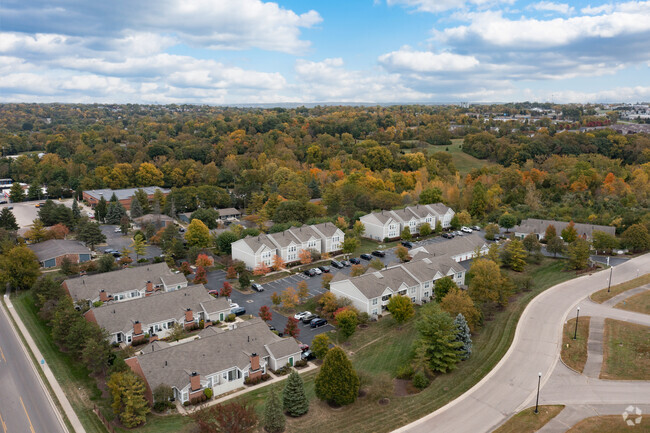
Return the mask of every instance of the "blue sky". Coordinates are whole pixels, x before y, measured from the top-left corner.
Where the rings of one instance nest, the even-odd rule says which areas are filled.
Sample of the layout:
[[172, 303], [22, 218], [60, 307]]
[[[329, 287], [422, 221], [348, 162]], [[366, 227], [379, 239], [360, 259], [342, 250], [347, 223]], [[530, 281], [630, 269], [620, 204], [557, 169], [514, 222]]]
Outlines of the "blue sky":
[[0, 10], [0, 101], [45, 102], [190, 103], [225, 104], [291, 102], [500, 102], [518, 101], [591, 102], [650, 101], [650, 1], [641, 2], [484, 0], [356, 0], [352, 1], [174, 0], [114, 0], [110, 2], [80, 2], [76, 0], [2, 0]]

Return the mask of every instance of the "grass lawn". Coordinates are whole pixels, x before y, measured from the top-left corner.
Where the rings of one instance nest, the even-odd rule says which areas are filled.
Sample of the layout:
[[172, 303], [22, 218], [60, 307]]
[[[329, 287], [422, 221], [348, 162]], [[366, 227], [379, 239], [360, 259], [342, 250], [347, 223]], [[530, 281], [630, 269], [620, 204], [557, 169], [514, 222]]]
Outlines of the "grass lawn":
[[[17, 296], [12, 297], [13, 304], [25, 325], [62, 388], [87, 433], [107, 432], [106, 428], [92, 410], [94, 404], [100, 407], [107, 418], [111, 416], [110, 401], [102, 396], [88, 370], [69, 356], [61, 352], [51, 338], [50, 330], [46, 323], [38, 317], [36, 308], [29, 293], [22, 293]], [[165, 417], [150, 415], [145, 426], [137, 431], [150, 432], [182, 432], [188, 421], [180, 415]], [[132, 431], [125, 429], [115, 429], [119, 431]]]
[[[417, 336], [414, 330], [414, 319], [402, 325], [399, 330], [390, 315], [371, 325], [366, 329], [357, 331], [342, 347], [351, 355], [351, 360], [362, 376], [362, 388], [367, 391], [367, 395], [358, 399], [354, 404], [333, 410], [313, 397], [313, 381], [317, 372], [305, 373], [304, 378], [311, 401], [311, 410], [306, 416], [289, 421], [287, 431], [309, 431], [314, 433], [351, 432], [387, 432], [413, 421], [435, 410], [467, 391], [495, 366], [508, 349], [513, 338], [517, 322], [523, 310], [530, 300], [547, 288], [574, 277], [574, 273], [563, 271], [564, 261], [546, 258], [538, 265], [529, 265], [529, 271], [536, 284], [534, 290], [517, 295], [504, 310], [496, 313], [474, 337], [472, 358], [458, 364], [458, 368], [451, 373], [437, 376], [427, 389], [417, 394], [400, 397], [394, 395], [392, 379], [398, 367], [410, 357], [412, 343]], [[242, 397], [256, 404], [256, 410], [261, 411], [268, 390], [261, 389]], [[391, 399], [388, 405], [380, 406], [377, 401], [384, 397]]]
[[570, 429], [567, 433], [628, 433], [632, 431], [636, 433], [650, 433], [650, 422], [644, 420], [639, 424], [632, 427], [628, 426], [624, 421], [621, 415], [608, 415], [588, 418], [581, 421]]
[[650, 327], [611, 319], [605, 319], [604, 338], [604, 356], [600, 379], [623, 380], [650, 380]]
[[562, 411], [565, 405], [542, 405], [544, 406], [539, 406], [537, 415], [534, 412], [534, 407], [527, 408], [511, 417], [507, 422], [493, 432], [496, 433], [532, 433], [539, 430], [558, 414]]
[[650, 314], [650, 290], [637, 294], [617, 304], [615, 307], [616, 308], [637, 312], [645, 314]]
[[448, 146], [436, 146], [432, 145], [428, 147], [429, 153], [430, 154], [437, 152], [444, 152], [447, 148], [452, 157], [454, 164], [462, 176], [465, 175], [475, 169], [479, 169], [490, 164], [487, 160], [482, 160], [474, 157], [462, 151], [461, 147], [464, 139], [452, 139], [452, 145]]
[[602, 303], [611, 298], [623, 292], [640, 286], [646, 284], [650, 283], [650, 273], [648, 273], [639, 277], [617, 285], [611, 287], [608, 294], [607, 289], [603, 289], [599, 291], [592, 294], [591, 299], [595, 302]]
[[565, 364], [577, 372], [582, 373], [588, 357], [588, 343], [590, 316], [580, 317], [578, 322], [577, 339], [573, 340], [576, 318], [571, 319], [564, 325], [562, 346], [561, 353], [561, 359]]

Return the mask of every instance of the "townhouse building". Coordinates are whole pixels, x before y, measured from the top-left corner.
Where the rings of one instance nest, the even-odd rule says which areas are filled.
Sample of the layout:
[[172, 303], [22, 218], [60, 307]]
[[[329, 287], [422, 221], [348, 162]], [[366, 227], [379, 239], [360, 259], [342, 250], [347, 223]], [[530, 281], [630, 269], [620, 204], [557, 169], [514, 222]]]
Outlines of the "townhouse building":
[[[561, 232], [571, 223], [563, 221], [548, 220], [529, 218], [521, 221], [520, 225], [515, 226], [513, 229], [516, 237], [523, 238], [527, 235], [532, 233], [536, 235], [539, 241], [544, 238], [546, 229], [550, 225], [554, 226], [558, 237], [561, 236]], [[601, 231], [614, 236], [616, 232], [616, 227], [590, 224], [574, 223], [574, 227], [579, 237], [583, 237], [588, 240], [591, 240], [595, 231]]]
[[451, 239], [432, 243], [427, 245], [416, 247], [410, 250], [410, 254], [416, 261], [419, 257], [432, 256], [446, 256], [457, 262], [473, 259], [479, 255], [483, 255], [487, 254], [489, 247], [488, 243], [480, 233], [474, 232], [474, 233]]
[[427, 223], [434, 229], [439, 221], [443, 228], [449, 228], [455, 212], [450, 208], [441, 203], [434, 204], [409, 206], [402, 209], [392, 210], [384, 210], [368, 214], [361, 217], [360, 220], [365, 226], [365, 231], [364, 236], [375, 240], [382, 241], [387, 238], [391, 239], [400, 237], [402, 230], [407, 226], [412, 234], [417, 234], [421, 225]]

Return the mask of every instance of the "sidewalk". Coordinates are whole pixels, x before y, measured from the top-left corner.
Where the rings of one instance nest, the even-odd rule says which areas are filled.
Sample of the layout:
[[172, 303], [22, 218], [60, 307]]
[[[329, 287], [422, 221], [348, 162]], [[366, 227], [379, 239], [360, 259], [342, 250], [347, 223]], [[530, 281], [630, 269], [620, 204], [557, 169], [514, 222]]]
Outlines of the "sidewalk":
[[[236, 392], [231, 393], [219, 398], [216, 398], [200, 405], [190, 406], [185, 407], [177, 401], [176, 407], [181, 415], [188, 415], [194, 412], [226, 401], [240, 396], [252, 391], [280, 382], [288, 378], [289, 374], [282, 376], [276, 376], [270, 373], [274, 377], [266, 382], [263, 382], [255, 386], [247, 387]], [[317, 369], [319, 367], [311, 361], [308, 367], [299, 370], [294, 369], [300, 374]]]
[[[19, 329], [15, 329], [14, 324], [10, 321], [13, 331], [18, 337], [19, 342], [27, 357], [31, 359], [30, 355], [22, 343], [19, 334], [22, 334], [36, 360], [41, 360], [39, 365], [61, 405], [73, 428], [75, 433], [86, 433], [84, 429], [63, 391], [48, 365], [44, 360], [43, 356], [14, 308], [8, 295], [4, 295], [4, 299], [7, 309], [17, 325]], [[30, 363], [35, 372], [38, 379], [41, 384], [44, 393], [48, 398], [53, 407], [58, 418], [65, 431], [69, 431], [68, 430], [62, 417], [53, 401], [49, 391], [43, 382], [40, 374], [36, 371], [36, 367]]]

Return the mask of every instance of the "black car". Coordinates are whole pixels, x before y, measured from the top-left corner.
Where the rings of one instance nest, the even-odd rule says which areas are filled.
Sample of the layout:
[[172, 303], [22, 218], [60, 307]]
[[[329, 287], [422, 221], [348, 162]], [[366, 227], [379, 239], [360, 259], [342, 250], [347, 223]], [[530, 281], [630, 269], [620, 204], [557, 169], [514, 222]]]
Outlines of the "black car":
[[264, 291], [264, 289], [261, 284], [256, 283], [252, 283], [251, 286], [252, 289], [258, 292], [260, 292]]
[[233, 308], [230, 310], [231, 314], [235, 314], [236, 316], [240, 316], [246, 313], [246, 309], [242, 307], [235, 307], [237, 308]]
[[449, 239], [450, 239], [454, 238], [454, 234], [450, 233], [444, 233], [443, 232], [442, 237]]
[[328, 266], [326, 266], [322, 265], [324, 266], [319, 266], [318, 269], [319, 269], [324, 273], [329, 273], [331, 270], [332, 269]]
[[345, 266], [342, 263], [336, 260], [332, 260], [331, 262], [331, 266], [337, 268], [337, 269], [341, 269]]
[[402, 241], [401, 244], [403, 246], [410, 249], [413, 248], [413, 244], [411, 242], [407, 241]]
[[385, 252], [377, 250], [376, 250], [371, 253], [373, 256], [380, 257], [385, 257]]
[[360, 255], [360, 258], [366, 260], [372, 260], [372, 255], [370, 254], [365, 253]]
[[350, 267], [351, 265], [350, 261], [345, 260], [340, 263], [345, 267]]
[[350, 258], [349, 261], [352, 264], [357, 264], [357, 265], [361, 263], [360, 259], [358, 258]]
[[106, 254], [110, 254], [117, 258], [120, 257], [121, 257], [121, 253], [118, 251], [114, 249], [107, 249], [103, 251]]
[[301, 353], [301, 358], [304, 360], [310, 360], [315, 359], [315, 356], [310, 349], [305, 351]]
[[322, 326], [327, 325], [328, 321], [322, 318], [314, 318], [310, 323], [310, 327], [313, 328], [321, 327]]
[[308, 269], [303, 272], [305, 276], [306, 275], [310, 277], [314, 277], [313, 276], [317, 275], [315, 270], [313, 269], [315, 268], [311, 268], [309, 269]]
[[311, 314], [309, 314], [305, 316], [301, 319], [302, 323], [307, 324], [308, 324], [313, 320], [318, 318], [318, 316], [310, 313]]

